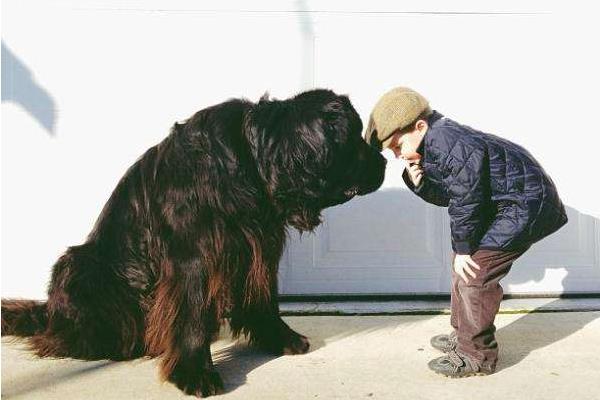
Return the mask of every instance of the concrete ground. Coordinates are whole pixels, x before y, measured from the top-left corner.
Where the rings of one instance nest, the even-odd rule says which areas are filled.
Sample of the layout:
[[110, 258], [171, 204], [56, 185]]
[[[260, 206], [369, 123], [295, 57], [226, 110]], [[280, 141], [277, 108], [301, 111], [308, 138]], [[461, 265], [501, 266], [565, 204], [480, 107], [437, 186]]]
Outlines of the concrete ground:
[[[311, 339], [312, 349], [307, 355], [274, 357], [223, 336], [212, 348], [213, 357], [226, 385], [226, 394], [214, 398], [223, 399], [458, 399], [484, 397], [488, 399], [543, 399], [596, 400], [600, 398], [600, 311], [558, 312], [519, 314], [502, 314], [497, 317], [498, 337], [501, 347], [498, 371], [494, 375], [453, 380], [431, 373], [426, 363], [439, 354], [429, 346], [429, 337], [449, 330], [449, 315], [335, 316], [289, 316], [284, 318], [291, 326]], [[171, 384], [157, 382], [156, 360], [138, 360], [130, 362], [88, 362], [73, 360], [40, 360], [23, 351], [21, 345], [8, 338], [2, 338], [2, 399], [167, 399], [186, 398]]]

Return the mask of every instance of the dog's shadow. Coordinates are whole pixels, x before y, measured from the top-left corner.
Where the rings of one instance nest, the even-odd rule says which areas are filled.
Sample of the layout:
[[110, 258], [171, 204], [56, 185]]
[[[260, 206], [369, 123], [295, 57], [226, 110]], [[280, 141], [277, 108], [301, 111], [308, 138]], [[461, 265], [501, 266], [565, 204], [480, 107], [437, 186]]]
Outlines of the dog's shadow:
[[[305, 355], [279, 356], [268, 353], [250, 344], [243, 338], [235, 340], [231, 339], [227, 325], [223, 325], [219, 338], [210, 349], [215, 367], [223, 380], [226, 394], [231, 392], [247, 383], [247, 376], [254, 370], [281, 357], [299, 357], [308, 356], [331, 344], [364, 336], [395, 328], [399, 325], [421, 321], [431, 318], [431, 315], [415, 315], [409, 320], [400, 320], [383, 316], [366, 316], [359, 318], [352, 316], [336, 316], [335, 325], [325, 322], [332, 317], [311, 315], [303, 317], [284, 318], [289, 325], [298, 332], [308, 337], [310, 344], [310, 349]], [[322, 328], [326, 325], [327, 329]]]
[[[27, 370], [26, 373], [13, 377], [9, 382], [5, 376], [5, 372], [6, 368], [10, 368], [3, 359], [2, 368], [2, 398], [8, 398], [26, 396], [33, 392], [50, 388], [63, 381], [80, 378], [87, 375], [92, 375], [100, 371], [113, 368], [119, 364], [110, 360], [90, 361], [73, 360], [68, 362], [61, 362], [57, 365], [57, 359], [52, 359], [53, 364], [50, 368], [38, 365], [35, 369]], [[6, 336], [2, 338], [2, 346], [10, 345], [13, 349], [23, 353], [23, 357], [27, 352], [27, 345], [19, 338]], [[27, 360], [40, 360], [35, 356], [31, 355], [27, 355]]]
[[[234, 339], [228, 338], [229, 334], [226, 327], [224, 327], [220, 336], [223, 342], [214, 342], [211, 351], [213, 362], [223, 381], [226, 394], [246, 384], [248, 374], [254, 370], [266, 364], [283, 356], [271, 354], [260, 348], [252, 345], [244, 338]], [[310, 348], [307, 355], [326, 345], [324, 337], [309, 337], [310, 343]], [[347, 332], [343, 335], [349, 335], [352, 333]]]
[[212, 352], [213, 361], [218, 372], [223, 380], [226, 392], [232, 391], [246, 383], [247, 375], [255, 369], [279, 357], [268, 353], [256, 347], [250, 345], [243, 340], [239, 340], [217, 350]]

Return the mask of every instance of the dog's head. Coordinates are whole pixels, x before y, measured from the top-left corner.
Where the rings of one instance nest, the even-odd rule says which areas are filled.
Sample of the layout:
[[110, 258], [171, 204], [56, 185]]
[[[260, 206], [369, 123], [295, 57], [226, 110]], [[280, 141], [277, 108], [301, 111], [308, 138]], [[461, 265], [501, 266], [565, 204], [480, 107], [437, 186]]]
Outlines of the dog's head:
[[260, 173], [276, 206], [284, 215], [289, 224], [300, 230], [313, 230], [320, 222], [320, 213], [324, 208], [343, 203], [358, 195], [363, 195], [376, 190], [383, 182], [386, 162], [383, 156], [368, 145], [361, 136], [362, 123], [358, 114], [346, 96], [340, 96], [329, 90], [318, 89], [305, 92], [285, 101], [262, 99], [252, 110], [246, 120], [245, 129], [248, 133]]

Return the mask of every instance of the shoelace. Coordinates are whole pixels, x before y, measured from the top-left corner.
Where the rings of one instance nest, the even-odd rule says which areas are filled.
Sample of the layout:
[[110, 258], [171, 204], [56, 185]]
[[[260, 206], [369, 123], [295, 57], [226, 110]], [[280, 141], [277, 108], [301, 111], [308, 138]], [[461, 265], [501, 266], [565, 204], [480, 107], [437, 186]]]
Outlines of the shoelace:
[[450, 339], [446, 342], [445, 349], [448, 351], [454, 350], [458, 341], [458, 338], [454, 335], [450, 335], [449, 338]]
[[447, 353], [448, 358], [451, 362], [453, 364], [453, 368], [455, 372], [459, 370], [459, 368], [465, 365], [465, 361], [462, 358], [456, 351], [453, 350]]

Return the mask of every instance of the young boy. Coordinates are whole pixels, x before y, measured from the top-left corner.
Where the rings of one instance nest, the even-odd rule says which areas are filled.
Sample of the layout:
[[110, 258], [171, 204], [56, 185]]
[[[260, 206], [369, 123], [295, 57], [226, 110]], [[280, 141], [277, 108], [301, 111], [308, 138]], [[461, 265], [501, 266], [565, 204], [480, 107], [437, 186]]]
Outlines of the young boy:
[[534, 243], [556, 231], [568, 221], [565, 210], [551, 179], [527, 150], [505, 139], [460, 124], [431, 109], [426, 99], [412, 89], [399, 87], [383, 95], [373, 110], [366, 132], [366, 141], [379, 150], [390, 148], [398, 156], [409, 163], [402, 176], [410, 190], [429, 203], [448, 208], [451, 224], [451, 236], [453, 256], [451, 303], [451, 324], [455, 331], [448, 335], [437, 335], [431, 339], [431, 345], [447, 354], [431, 361], [428, 367], [438, 373], [452, 377], [492, 374], [495, 370], [498, 354], [494, 322], [503, 294], [499, 281], [508, 273], [514, 261]]

